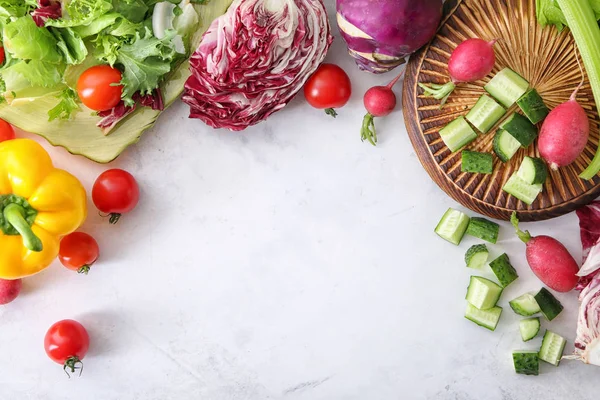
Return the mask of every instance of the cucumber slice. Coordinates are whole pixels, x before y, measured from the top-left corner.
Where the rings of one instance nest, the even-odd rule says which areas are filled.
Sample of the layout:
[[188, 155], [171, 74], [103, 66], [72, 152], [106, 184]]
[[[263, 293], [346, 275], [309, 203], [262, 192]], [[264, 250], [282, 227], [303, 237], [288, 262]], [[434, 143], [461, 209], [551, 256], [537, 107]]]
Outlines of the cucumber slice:
[[518, 351], [513, 353], [513, 362], [515, 370], [517, 374], [531, 375], [535, 376], [539, 375], [539, 362], [538, 353], [535, 351]]
[[485, 244], [480, 244], [472, 246], [468, 249], [465, 255], [465, 260], [467, 267], [475, 269], [480, 269], [484, 267], [487, 262], [489, 256], [489, 252]]
[[522, 147], [527, 147], [531, 145], [538, 136], [538, 129], [525, 117], [518, 113], [514, 113], [501, 124], [500, 128], [510, 133], [520, 143]]
[[503, 105], [506, 109], [510, 107], [520, 98], [524, 95], [529, 87], [529, 83], [522, 77], [520, 75], [509, 68], [505, 68], [499, 72], [485, 85], [484, 89]]
[[452, 152], [456, 152], [477, 138], [477, 134], [468, 123], [463, 116], [461, 116], [451, 122], [439, 131], [440, 136], [446, 145]]
[[526, 156], [523, 160], [522, 164], [517, 172], [517, 176], [527, 183], [533, 185], [538, 184], [542, 184], [546, 181], [548, 174], [548, 170], [546, 164], [544, 160], [540, 158], [534, 158]]
[[483, 218], [478, 217], [474, 217], [470, 219], [468, 227], [466, 233], [471, 236], [478, 238], [493, 244], [496, 244], [498, 238], [500, 225], [496, 223]]
[[480, 173], [489, 174], [493, 173], [493, 158], [492, 154], [488, 153], [483, 153], [465, 150], [463, 150], [461, 154], [462, 159], [461, 168], [462, 172]]
[[504, 253], [490, 263], [490, 267], [496, 276], [500, 284], [504, 288], [508, 287], [507, 286], [518, 278], [518, 274], [514, 268], [510, 263], [509, 257]]
[[555, 318], [562, 312], [564, 307], [562, 305], [546, 288], [542, 288], [535, 296], [535, 299], [539, 306], [542, 313], [548, 321], [551, 321]]
[[532, 318], [526, 319], [521, 320], [519, 326], [520, 333], [523, 341], [526, 342], [536, 337], [540, 330], [541, 325], [540, 320], [537, 316], [536, 318]]
[[469, 217], [465, 214], [457, 210], [449, 208], [443, 216], [435, 229], [435, 233], [442, 238], [456, 245], [459, 245], [467, 229], [469, 222]]
[[514, 299], [509, 302], [510, 306], [516, 314], [524, 316], [531, 316], [536, 314], [541, 311], [539, 306], [535, 299], [534, 295], [530, 293], [527, 293]]
[[469, 286], [467, 290], [466, 299], [473, 306], [481, 310], [485, 310], [493, 308], [497, 303], [503, 290], [499, 285], [492, 281], [482, 277], [475, 276], [471, 276]]
[[559, 335], [553, 332], [546, 330], [538, 356], [542, 360], [546, 362], [555, 366], [558, 366], [562, 357], [566, 343], [565, 339]]
[[525, 93], [517, 102], [518, 105], [525, 115], [529, 119], [531, 123], [536, 124], [544, 120], [549, 113], [549, 109], [547, 107], [544, 103], [542, 98], [539, 94], [535, 89], [531, 89]]
[[493, 143], [493, 147], [494, 151], [498, 157], [501, 161], [506, 163], [514, 156], [521, 146], [520, 142], [516, 139], [509, 133], [503, 129], [499, 129], [495, 135]]
[[490, 97], [484, 94], [482, 95], [474, 106], [465, 117], [476, 129], [483, 133], [486, 133], [503, 117], [506, 112], [506, 110], [494, 100]]
[[467, 303], [467, 308], [464, 317], [478, 325], [490, 330], [493, 331], [495, 330], [500, 319], [502, 312], [502, 308], [497, 306], [487, 310], [481, 310], [469, 303]]
[[513, 174], [504, 185], [503, 190], [518, 199], [529, 205], [531, 205], [542, 191], [543, 187], [541, 184], [532, 185], [527, 183], [516, 174]]

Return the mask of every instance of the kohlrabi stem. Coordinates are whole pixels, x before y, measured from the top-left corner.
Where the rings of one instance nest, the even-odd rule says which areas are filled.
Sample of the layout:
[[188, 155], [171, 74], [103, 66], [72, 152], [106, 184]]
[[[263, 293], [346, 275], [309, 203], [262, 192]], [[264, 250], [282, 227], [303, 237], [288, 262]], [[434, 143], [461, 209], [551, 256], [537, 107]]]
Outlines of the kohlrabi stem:
[[6, 206], [3, 211], [4, 217], [21, 236], [23, 241], [23, 245], [28, 249], [35, 252], [39, 252], [43, 250], [43, 245], [41, 241], [33, 232], [30, 225], [25, 219], [25, 210], [22, 206], [13, 203]]
[[524, 243], [528, 243], [532, 238], [530, 233], [527, 231], [524, 232], [519, 229], [519, 220], [518, 220], [516, 212], [513, 212], [511, 216], [511, 222], [512, 224], [515, 228], [517, 235]]

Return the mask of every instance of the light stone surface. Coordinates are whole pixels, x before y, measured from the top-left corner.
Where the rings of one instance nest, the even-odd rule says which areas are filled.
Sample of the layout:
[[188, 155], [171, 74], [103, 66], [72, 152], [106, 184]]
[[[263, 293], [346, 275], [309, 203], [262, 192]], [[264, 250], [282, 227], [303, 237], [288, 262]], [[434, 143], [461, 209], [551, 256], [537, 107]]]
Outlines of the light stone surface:
[[[513, 372], [511, 352], [518, 349], [538, 349], [542, 336], [523, 344], [518, 333], [518, 317], [509, 309], [508, 300], [542, 286], [526, 265], [523, 246], [504, 223], [498, 245], [490, 246], [493, 257], [507, 251], [521, 278], [505, 290], [501, 303], [505, 313], [496, 332], [488, 332], [464, 319], [465, 293], [471, 271], [464, 267], [464, 251], [477, 240], [466, 238], [459, 248], [442, 241], [432, 231], [447, 207], [459, 207], [432, 182], [420, 164], [407, 137], [401, 110], [377, 122], [381, 141], [377, 148], [361, 142], [358, 131], [363, 116], [362, 95], [369, 86], [389, 82], [393, 74], [374, 76], [357, 71], [333, 25], [336, 41], [327, 59], [346, 68], [355, 84], [352, 99], [335, 120], [308, 106], [301, 96], [267, 121], [242, 133], [215, 130], [187, 117], [186, 105], [179, 103], [166, 112], [155, 127], [110, 166], [128, 169], [141, 183], [140, 207], [113, 226], [96, 214], [90, 199], [90, 216], [83, 229], [96, 237], [101, 247], [101, 259], [85, 277], [55, 265], [24, 283], [24, 294], [9, 306], [0, 307], [0, 400], [130, 400], [200, 399], [211, 400], [430, 400], [552, 400], [597, 398], [600, 369], [575, 362], [563, 362], [559, 368], [543, 363], [540, 377], [519, 376]], [[49, 325], [63, 318], [76, 318], [89, 329], [92, 341], [82, 377], [69, 379], [43, 352], [43, 337]], [[550, 221], [523, 225], [533, 233], [555, 235], [580, 259], [581, 255], [577, 218], [573, 214]], [[576, 327], [577, 293], [558, 295], [566, 309], [557, 320], [542, 325], [568, 338], [567, 352], [571, 352]], [[96, 176], [106, 168], [54, 148], [51, 152], [58, 165], [76, 173], [90, 190]], [[333, 23], [333, 0], [327, 1]]]

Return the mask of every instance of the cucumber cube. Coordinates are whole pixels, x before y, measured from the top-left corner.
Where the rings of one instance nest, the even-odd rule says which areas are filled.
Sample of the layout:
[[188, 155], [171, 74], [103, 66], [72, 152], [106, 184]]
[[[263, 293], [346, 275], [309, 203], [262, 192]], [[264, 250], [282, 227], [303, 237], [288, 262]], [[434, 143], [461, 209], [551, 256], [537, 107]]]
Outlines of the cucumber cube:
[[535, 376], [539, 375], [539, 362], [538, 353], [534, 351], [518, 351], [513, 353], [513, 363], [517, 374], [533, 375]]
[[514, 268], [510, 263], [509, 257], [504, 253], [490, 263], [490, 267], [496, 276], [500, 284], [503, 288], [507, 287], [507, 286], [518, 278], [518, 274]]

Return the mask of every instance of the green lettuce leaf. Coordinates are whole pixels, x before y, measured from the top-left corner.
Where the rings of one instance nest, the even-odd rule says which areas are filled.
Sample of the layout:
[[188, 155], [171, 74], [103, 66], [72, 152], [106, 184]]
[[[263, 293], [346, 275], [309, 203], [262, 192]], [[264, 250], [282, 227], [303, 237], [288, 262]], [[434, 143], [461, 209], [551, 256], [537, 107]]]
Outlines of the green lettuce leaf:
[[51, 31], [57, 40], [57, 46], [61, 52], [67, 64], [80, 64], [86, 58], [88, 51], [84, 42], [78, 34], [70, 28], [60, 28], [62, 29], [51, 28]]
[[[10, 67], [11, 70], [19, 74], [29, 81], [31, 85], [44, 87], [47, 88], [51, 88], [62, 82], [62, 78], [65, 68], [65, 64], [56, 64], [38, 60], [31, 60], [29, 61], [22, 61], [17, 63]], [[10, 87], [7, 87], [7, 90], [14, 90]]]
[[56, 119], [69, 120], [81, 109], [79, 105], [79, 99], [76, 92], [72, 88], [67, 88], [57, 96], [61, 100], [58, 104], [47, 113], [49, 117], [48, 121], [52, 121]]
[[101, 32], [112, 25], [120, 18], [122, 18], [120, 14], [114, 13], [109, 13], [101, 16], [96, 19], [88, 25], [77, 26], [72, 28], [83, 38], [86, 38], [97, 34]]
[[107, 34], [100, 34], [93, 40], [94, 46], [94, 57], [98, 60], [106, 63], [113, 67], [116, 62], [118, 55], [120, 49], [127, 40], [125, 37], [118, 37], [113, 35]]
[[112, 3], [108, 0], [70, 0], [65, 7], [67, 18], [55, 19], [48, 19], [45, 26], [64, 27], [70, 27], [90, 25], [100, 17], [108, 12], [112, 9]]
[[37, 7], [37, 3], [36, 0], [0, 0], [0, 19], [7, 22], [13, 19], [22, 17], [28, 14], [33, 8]]
[[3, 31], [3, 43], [6, 50], [11, 53], [13, 57], [25, 60], [43, 60], [47, 63], [59, 63], [63, 60], [61, 54], [57, 47], [57, 39], [45, 28], [41, 28], [37, 27], [31, 16], [25, 16], [17, 19], [5, 25]]
[[[554, 25], [560, 32], [566, 26], [568, 25], [565, 17], [556, 0], [536, 0], [536, 16], [539, 24], [543, 27], [550, 25]], [[588, 0], [589, 3], [594, 11], [597, 20], [600, 20], [600, 0]]]
[[113, 0], [112, 3], [114, 11], [120, 14], [125, 18], [130, 21], [134, 23], [139, 23], [143, 21], [149, 9], [143, 0]]
[[161, 78], [171, 70], [171, 61], [177, 56], [171, 39], [175, 36], [173, 31], [163, 39], [158, 39], [152, 35], [152, 33], [147, 29], [143, 38], [138, 32], [135, 40], [132, 44], [127, 43], [122, 46], [118, 52], [117, 58], [117, 62], [123, 66], [123, 76], [121, 82], [123, 86], [123, 93], [122, 98], [128, 106], [134, 104], [132, 97], [139, 90], [142, 95], [151, 93], [154, 89], [158, 87]]

